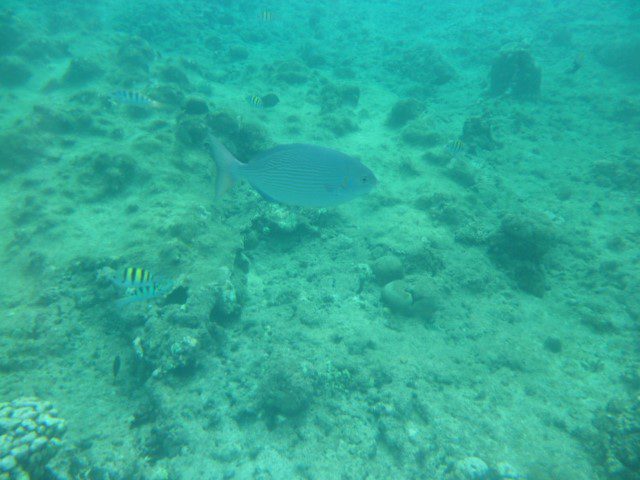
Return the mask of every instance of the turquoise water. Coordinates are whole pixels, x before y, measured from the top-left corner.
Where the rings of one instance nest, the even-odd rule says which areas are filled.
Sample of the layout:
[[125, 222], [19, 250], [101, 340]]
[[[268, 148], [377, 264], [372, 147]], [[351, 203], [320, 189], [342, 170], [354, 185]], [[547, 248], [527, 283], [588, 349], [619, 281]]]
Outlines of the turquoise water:
[[[640, 478], [640, 220], [640, 4], [633, 0], [404, 2], [104, 1], [95, 6], [71, 1], [2, 1], [0, 15], [0, 479], [131, 480], [243, 479], [628, 480]], [[213, 135], [242, 162], [281, 144], [302, 143], [330, 148], [359, 159], [377, 177], [377, 187], [333, 208], [303, 208], [269, 202], [244, 181], [215, 199], [216, 163], [203, 143]], [[300, 184], [326, 185], [317, 176]]]

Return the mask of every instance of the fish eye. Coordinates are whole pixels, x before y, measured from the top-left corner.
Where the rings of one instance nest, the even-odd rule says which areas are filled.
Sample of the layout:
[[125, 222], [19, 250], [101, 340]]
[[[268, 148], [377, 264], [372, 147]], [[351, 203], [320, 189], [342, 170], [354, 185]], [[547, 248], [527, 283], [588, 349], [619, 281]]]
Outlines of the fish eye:
[[368, 177], [365, 176], [361, 178], [362, 183], [367, 183], [368, 181]]

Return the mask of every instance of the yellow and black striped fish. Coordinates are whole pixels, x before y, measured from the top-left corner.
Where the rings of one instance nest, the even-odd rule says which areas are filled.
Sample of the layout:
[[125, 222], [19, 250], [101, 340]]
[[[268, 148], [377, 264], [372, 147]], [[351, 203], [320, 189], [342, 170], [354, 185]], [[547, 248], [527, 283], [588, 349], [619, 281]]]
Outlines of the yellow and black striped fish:
[[262, 109], [264, 106], [263, 101], [261, 97], [257, 95], [248, 95], [246, 98], [247, 102], [253, 107]]
[[261, 21], [265, 22], [269, 22], [273, 20], [273, 14], [270, 10], [266, 9], [265, 9], [260, 12], [260, 16], [259, 17]]
[[135, 287], [146, 286], [150, 284], [153, 279], [153, 275], [149, 271], [142, 268], [130, 267], [124, 269], [121, 278], [118, 283], [124, 286], [129, 287]]
[[173, 281], [159, 279], [143, 268], [129, 267], [124, 269], [120, 277], [113, 280], [119, 286], [125, 287], [125, 296], [117, 301], [117, 305], [121, 307], [131, 303], [145, 300], [149, 300], [166, 295], [173, 288]]

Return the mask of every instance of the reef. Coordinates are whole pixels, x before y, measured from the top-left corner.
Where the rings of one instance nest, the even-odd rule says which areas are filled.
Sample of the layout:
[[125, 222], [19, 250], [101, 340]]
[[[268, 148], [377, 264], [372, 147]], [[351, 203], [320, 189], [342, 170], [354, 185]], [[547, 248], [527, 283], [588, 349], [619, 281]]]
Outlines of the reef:
[[503, 51], [493, 63], [490, 74], [490, 94], [495, 95], [500, 95], [507, 94], [518, 99], [529, 99], [534, 98], [539, 95], [541, 83], [541, 70], [535, 63], [531, 55], [527, 50], [515, 49]]
[[52, 473], [48, 470], [47, 465], [60, 449], [62, 445], [62, 438], [66, 431], [66, 422], [58, 416], [57, 412], [50, 403], [34, 398], [20, 398], [10, 402], [0, 403], [0, 480], [7, 480], [51, 478]]
[[481, 117], [469, 117], [465, 122], [463, 126], [462, 139], [470, 153], [476, 153], [478, 149], [490, 151], [501, 147], [502, 145], [493, 138], [491, 126], [487, 118]]
[[403, 99], [396, 102], [387, 116], [386, 125], [391, 128], [399, 128], [405, 126], [408, 122], [417, 118], [421, 114], [424, 109], [423, 105], [415, 99], [410, 98], [408, 99]]
[[319, 99], [321, 114], [330, 113], [344, 107], [356, 107], [358, 104], [360, 96], [360, 88], [354, 85], [340, 85], [325, 81], [319, 92]]
[[558, 241], [551, 222], [543, 216], [530, 212], [520, 214], [508, 214], [503, 217], [499, 228], [490, 239], [489, 254], [497, 266], [503, 270], [513, 280], [520, 289], [535, 296], [542, 297], [545, 291], [545, 282], [543, 264], [544, 257]]
[[618, 480], [636, 480], [640, 474], [640, 400], [636, 399], [634, 401], [628, 402], [612, 400], [603, 411], [599, 412], [594, 419], [594, 425], [599, 434], [589, 439], [589, 448], [594, 454], [608, 478]]
[[432, 130], [432, 125], [424, 119], [419, 118], [408, 123], [401, 133], [401, 138], [404, 143], [413, 147], [430, 148], [436, 146], [442, 142], [440, 135]]
[[426, 323], [431, 323], [435, 314], [441, 307], [439, 288], [432, 278], [424, 275], [410, 275], [403, 279], [394, 280], [384, 285], [381, 292], [381, 299], [384, 305], [388, 307], [393, 313], [416, 318]]
[[451, 66], [434, 47], [427, 45], [421, 45], [411, 48], [406, 48], [401, 50], [393, 56], [392, 60], [387, 61], [386, 67], [395, 76], [404, 80], [408, 80], [420, 86], [420, 90], [429, 93], [435, 88], [451, 81], [455, 75], [455, 71]]

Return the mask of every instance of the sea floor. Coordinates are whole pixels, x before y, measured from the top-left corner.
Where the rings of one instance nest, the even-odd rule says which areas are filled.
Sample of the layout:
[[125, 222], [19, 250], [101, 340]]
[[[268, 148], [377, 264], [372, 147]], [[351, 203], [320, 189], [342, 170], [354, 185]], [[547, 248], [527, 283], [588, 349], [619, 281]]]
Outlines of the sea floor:
[[[640, 37], [634, 28], [640, 19], [637, 2], [405, 2], [194, 2], [112, 0], [95, 7], [71, 2], [5, 2], [0, 9], [0, 189], [0, 478], [187, 480], [250, 479], [627, 480], [640, 478], [640, 248]], [[265, 148], [284, 143], [319, 143], [358, 157], [377, 174], [379, 185], [372, 193], [333, 209], [306, 209], [270, 204], [244, 183], [219, 199], [214, 199], [215, 165], [201, 143], [211, 132], [244, 161]], [[174, 283], [169, 294], [118, 306], [125, 290], [109, 280], [129, 267], [143, 268]], [[27, 412], [41, 407], [65, 422], [37, 431], [47, 454], [18, 454], [12, 449], [28, 430], [14, 431], [9, 416], [45, 422]], [[277, 95], [278, 104], [259, 108], [245, 97]], [[53, 405], [44, 407], [7, 402], [30, 396]], [[130, 106], [112, 94], [132, 91], [138, 99]]]

